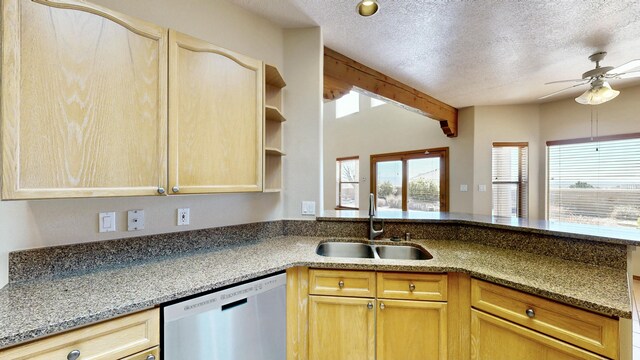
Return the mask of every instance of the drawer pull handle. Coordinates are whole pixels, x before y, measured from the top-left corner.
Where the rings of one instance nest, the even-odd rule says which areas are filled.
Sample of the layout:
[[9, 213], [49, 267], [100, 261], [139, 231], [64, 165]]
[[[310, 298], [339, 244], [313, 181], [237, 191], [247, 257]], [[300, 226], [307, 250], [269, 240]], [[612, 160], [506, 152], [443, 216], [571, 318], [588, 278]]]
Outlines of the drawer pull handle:
[[529, 308], [525, 311], [526, 315], [530, 318], [534, 318], [535, 317], [535, 313], [534, 309], [530, 308]]
[[385, 306], [383, 302], [380, 302], [380, 309], [383, 310], [385, 309]]
[[367, 307], [369, 310], [373, 309], [373, 303], [371, 302], [370, 301], [367, 305]]
[[344, 288], [344, 281], [342, 280], [341, 279], [338, 283], [338, 285], [340, 289]]
[[72, 350], [67, 356], [67, 360], [77, 360], [80, 356], [80, 351], [78, 350]]
[[151, 354], [147, 356], [146, 360], [156, 360], [155, 356], [152, 354]]
[[410, 282], [409, 287], [410, 292], [416, 291], [415, 290], [415, 284], [411, 283]]

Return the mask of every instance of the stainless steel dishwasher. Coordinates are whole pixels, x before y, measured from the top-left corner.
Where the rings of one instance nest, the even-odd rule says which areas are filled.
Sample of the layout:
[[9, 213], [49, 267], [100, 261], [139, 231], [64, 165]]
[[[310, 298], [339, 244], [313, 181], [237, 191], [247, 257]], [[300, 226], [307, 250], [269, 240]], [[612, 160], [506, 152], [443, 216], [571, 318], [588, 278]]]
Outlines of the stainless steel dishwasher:
[[271, 276], [246, 282], [182, 301], [163, 306], [162, 359], [169, 360], [286, 360], [286, 273]]

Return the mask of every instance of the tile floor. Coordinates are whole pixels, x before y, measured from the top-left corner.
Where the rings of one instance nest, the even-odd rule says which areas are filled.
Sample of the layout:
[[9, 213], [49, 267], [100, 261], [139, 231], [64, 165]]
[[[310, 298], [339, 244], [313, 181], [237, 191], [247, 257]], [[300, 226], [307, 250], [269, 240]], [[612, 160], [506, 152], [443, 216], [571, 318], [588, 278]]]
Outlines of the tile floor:
[[633, 279], [633, 303], [634, 307], [633, 312], [633, 360], [640, 360], [640, 315], [639, 311], [640, 307], [640, 280]]

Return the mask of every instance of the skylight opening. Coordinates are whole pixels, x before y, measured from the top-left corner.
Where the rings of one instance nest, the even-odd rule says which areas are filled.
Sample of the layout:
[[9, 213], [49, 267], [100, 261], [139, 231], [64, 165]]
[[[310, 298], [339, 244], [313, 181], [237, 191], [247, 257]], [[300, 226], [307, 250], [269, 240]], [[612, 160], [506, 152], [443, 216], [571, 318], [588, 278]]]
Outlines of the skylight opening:
[[382, 105], [387, 103], [385, 101], [374, 98], [371, 98], [371, 108], [376, 107]]
[[336, 118], [340, 118], [359, 112], [359, 93], [352, 91], [349, 94], [345, 95], [337, 100], [336, 101]]

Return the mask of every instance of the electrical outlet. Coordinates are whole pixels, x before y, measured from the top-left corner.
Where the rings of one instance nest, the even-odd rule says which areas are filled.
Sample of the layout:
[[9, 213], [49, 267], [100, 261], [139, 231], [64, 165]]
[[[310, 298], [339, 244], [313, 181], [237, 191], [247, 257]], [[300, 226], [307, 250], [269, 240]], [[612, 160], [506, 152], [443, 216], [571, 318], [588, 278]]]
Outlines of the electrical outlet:
[[315, 201], [303, 201], [302, 204], [302, 215], [315, 215]]
[[132, 210], [128, 211], [128, 231], [132, 231], [143, 230], [145, 222], [144, 217], [144, 210]]
[[468, 190], [468, 185], [464, 184], [461, 184], [460, 187], [460, 191], [463, 192], [467, 192]]
[[190, 209], [188, 208], [179, 208], [181, 209], [177, 209], [177, 225], [180, 226], [189, 225], [190, 223]]
[[115, 232], [116, 230], [116, 213], [114, 212], [102, 212], [100, 213], [99, 214], [99, 232]]
[[486, 185], [478, 185], [478, 191], [481, 192], [486, 192]]

